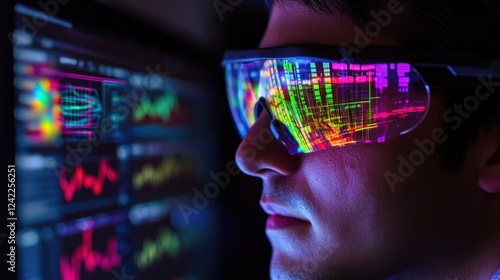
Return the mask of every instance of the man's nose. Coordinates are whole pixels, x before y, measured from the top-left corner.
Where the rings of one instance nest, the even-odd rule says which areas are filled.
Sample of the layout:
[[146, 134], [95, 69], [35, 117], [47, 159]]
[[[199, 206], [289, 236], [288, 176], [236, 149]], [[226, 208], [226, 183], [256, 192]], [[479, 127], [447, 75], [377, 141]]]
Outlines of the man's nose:
[[250, 129], [240, 144], [236, 152], [236, 161], [240, 169], [248, 175], [261, 177], [273, 175], [290, 175], [296, 172], [300, 164], [299, 156], [291, 156], [284, 145], [275, 138], [270, 128], [270, 119], [267, 113], [261, 113], [255, 123]]

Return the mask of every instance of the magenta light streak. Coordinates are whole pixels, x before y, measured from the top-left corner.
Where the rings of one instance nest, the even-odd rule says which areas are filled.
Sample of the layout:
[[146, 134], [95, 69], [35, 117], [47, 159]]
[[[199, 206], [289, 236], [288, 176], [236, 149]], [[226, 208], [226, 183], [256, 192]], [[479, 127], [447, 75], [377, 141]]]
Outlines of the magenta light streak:
[[56, 71], [48, 69], [43, 69], [42, 74], [47, 75], [49, 75], [61, 78], [70, 78], [89, 81], [98, 82], [114, 83], [117, 84], [125, 85], [128, 83], [125, 81], [120, 80], [116, 79], [113, 79], [102, 77], [91, 76], [78, 74]]
[[381, 119], [385, 119], [391, 116], [397, 115], [401, 115], [411, 113], [422, 112], [426, 110], [426, 107], [424, 106], [416, 106], [414, 107], [406, 108], [393, 110], [389, 112], [382, 112], [375, 114], [374, 115], [374, 119], [378, 120]]

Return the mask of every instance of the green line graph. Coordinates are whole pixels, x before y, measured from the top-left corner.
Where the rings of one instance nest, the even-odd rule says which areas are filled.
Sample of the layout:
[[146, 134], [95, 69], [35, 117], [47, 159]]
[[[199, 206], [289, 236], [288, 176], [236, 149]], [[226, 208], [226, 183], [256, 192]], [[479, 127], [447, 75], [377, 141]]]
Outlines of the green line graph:
[[177, 94], [170, 92], [165, 92], [159, 97], [153, 100], [149, 96], [142, 99], [139, 105], [135, 110], [133, 114], [133, 118], [135, 122], [139, 122], [147, 118], [158, 118], [164, 121], [170, 120], [172, 115], [173, 111], [180, 109], [179, 102]]
[[167, 255], [174, 258], [179, 254], [181, 249], [181, 245], [180, 238], [171, 230], [167, 228], [162, 228], [157, 236], [154, 240], [146, 239], [142, 244], [141, 248], [135, 257], [137, 267], [141, 270], [145, 269], [158, 262], [162, 260], [163, 256]]

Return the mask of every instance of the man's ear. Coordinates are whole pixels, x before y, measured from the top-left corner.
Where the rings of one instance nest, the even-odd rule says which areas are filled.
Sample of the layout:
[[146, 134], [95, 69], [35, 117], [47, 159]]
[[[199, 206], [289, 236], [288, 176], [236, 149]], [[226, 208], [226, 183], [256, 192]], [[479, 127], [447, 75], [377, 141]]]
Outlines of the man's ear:
[[482, 165], [480, 170], [479, 179], [479, 186], [485, 191], [489, 193], [500, 193], [500, 124], [495, 124], [492, 128], [486, 137], [488, 138], [487, 144], [484, 148], [484, 151], [487, 151], [486, 160]]

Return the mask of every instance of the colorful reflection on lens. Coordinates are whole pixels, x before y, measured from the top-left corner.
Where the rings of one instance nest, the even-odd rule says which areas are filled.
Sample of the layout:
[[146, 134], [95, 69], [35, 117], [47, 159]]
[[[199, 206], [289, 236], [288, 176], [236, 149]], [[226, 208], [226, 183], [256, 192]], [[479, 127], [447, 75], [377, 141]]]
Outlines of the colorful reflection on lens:
[[[253, 109], [259, 97], [264, 97], [267, 101], [273, 117], [284, 124], [295, 143], [284, 143], [292, 154], [307, 153], [350, 144], [381, 142], [411, 130], [421, 122], [427, 111], [430, 96], [426, 84], [417, 72], [408, 63], [352, 64], [320, 61], [311, 59], [273, 59], [257, 62], [228, 66], [228, 91], [233, 116], [242, 135], [244, 135], [255, 121]], [[248, 69], [255, 72], [256, 68], [260, 69], [259, 79], [251, 78]]]

